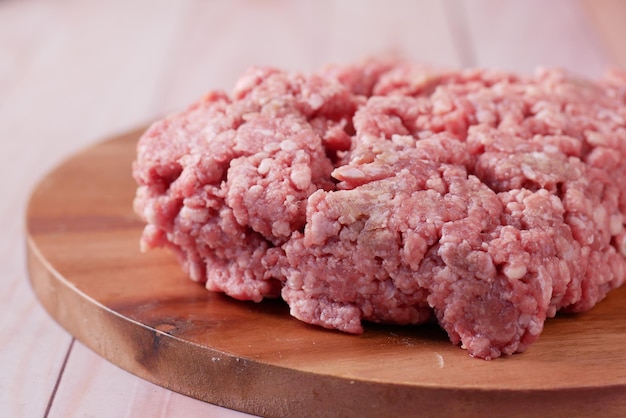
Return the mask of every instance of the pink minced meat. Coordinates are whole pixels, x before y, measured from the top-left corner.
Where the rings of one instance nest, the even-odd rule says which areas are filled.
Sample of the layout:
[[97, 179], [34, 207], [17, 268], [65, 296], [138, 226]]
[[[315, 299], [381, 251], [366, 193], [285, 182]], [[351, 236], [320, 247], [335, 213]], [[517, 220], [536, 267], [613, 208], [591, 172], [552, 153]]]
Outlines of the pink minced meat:
[[192, 279], [238, 299], [256, 301], [280, 295], [289, 304], [292, 315], [306, 322], [353, 333], [363, 333], [362, 321], [399, 324], [417, 324], [436, 319], [452, 340], [474, 356], [487, 359], [523, 351], [539, 337], [546, 319], [559, 311], [586, 312], [626, 279], [626, 193], [622, 183], [626, 175], [626, 74], [615, 71], [594, 83], [557, 70], [538, 70], [532, 78], [488, 70], [438, 72], [406, 63], [369, 61], [358, 65], [329, 67], [312, 76], [259, 67], [242, 76], [231, 96], [214, 91], [185, 111], [154, 123], [140, 140], [133, 173], [139, 185], [134, 205], [147, 224], [141, 241], [144, 249], [166, 245], [173, 250]]

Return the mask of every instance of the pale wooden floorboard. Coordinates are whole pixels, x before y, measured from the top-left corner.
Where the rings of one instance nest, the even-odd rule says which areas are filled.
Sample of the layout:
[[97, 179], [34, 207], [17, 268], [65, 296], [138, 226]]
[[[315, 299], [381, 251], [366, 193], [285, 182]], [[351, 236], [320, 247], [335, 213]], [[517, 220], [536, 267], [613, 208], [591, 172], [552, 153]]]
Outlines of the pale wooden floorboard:
[[383, 3], [376, 0], [340, 0], [332, 3], [328, 8], [328, 23], [320, 22], [321, 25], [328, 25], [327, 46], [326, 51], [320, 57], [320, 65], [326, 62], [351, 62], [368, 56], [394, 54], [418, 62], [444, 67], [457, 67], [461, 64], [455, 49], [453, 37], [447, 21], [443, 3], [435, 0], [390, 0]]
[[[13, 417], [34, 417], [43, 416], [49, 399], [59, 374], [72, 337], [52, 320], [34, 298], [23, 273], [16, 273], [17, 268], [10, 265], [16, 263], [21, 267], [25, 263], [19, 235], [12, 234], [19, 249], [10, 251], [1, 261], [3, 271], [0, 281], [2, 288], [0, 299], [0, 335], [4, 336], [0, 340], [0, 416]], [[8, 273], [3, 269], [9, 267], [12, 272]]]
[[71, 393], [73, 396], [58, 396], [53, 404], [49, 414], [50, 418], [96, 417], [101, 418], [172, 417], [199, 418], [203, 417], [226, 418], [244, 417], [249, 415], [217, 407], [162, 388], [132, 375], [112, 364], [102, 360], [97, 355], [77, 341], [74, 346], [57, 393]]
[[[31, 116], [25, 119], [16, 114], [13, 108], [25, 95], [29, 70], [40, 64], [50, 49], [38, 41], [45, 35], [45, 19], [54, 13], [54, 7], [47, 3], [34, 1], [27, 4], [10, 1], [0, 3], [0, 154], [2, 161], [0, 168], [0, 188], [2, 195], [0, 206], [2, 237], [0, 244], [0, 336], [0, 415], [10, 417], [32, 417], [43, 416], [60, 371], [72, 337], [50, 319], [33, 296], [25, 275], [23, 216], [26, 198], [37, 174], [32, 172], [41, 157], [37, 149], [28, 150], [27, 143], [19, 133], [25, 130], [24, 125], [35, 119]], [[31, 99], [36, 100], [36, 93], [31, 95]]]
[[607, 51], [611, 59], [611, 64], [620, 68], [626, 71], [626, 2], [622, 0], [582, 0], [582, 4], [589, 15], [602, 41], [601, 47], [605, 45], [604, 49]]
[[580, 75], [596, 78], [603, 73], [609, 61], [588, 18], [579, 2], [570, 0], [523, 0], [453, 0], [460, 12], [467, 16], [468, 41], [472, 46], [476, 65], [530, 73], [538, 66], [553, 66], [565, 68]]
[[171, 49], [165, 57], [167, 62], [164, 67], [167, 74], [161, 81], [155, 102], [169, 111], [178, 111], [210, 90], [224, 90], [230, 94], [237, 79], [251, 66], [271, 66], [287, 70], [308, 71], [313, 68], [311, 47], [314, 42], [315, 27], [319, 24], [315, 19], [319, 12], [317, 2], [302, 0], [277, 0], [260, 2], [240, 0], [220, 0], [208, 2], [199, 0], [190, 2], [190, 6], [181, 21], [182, 28], [176, 36], [176, 47]]

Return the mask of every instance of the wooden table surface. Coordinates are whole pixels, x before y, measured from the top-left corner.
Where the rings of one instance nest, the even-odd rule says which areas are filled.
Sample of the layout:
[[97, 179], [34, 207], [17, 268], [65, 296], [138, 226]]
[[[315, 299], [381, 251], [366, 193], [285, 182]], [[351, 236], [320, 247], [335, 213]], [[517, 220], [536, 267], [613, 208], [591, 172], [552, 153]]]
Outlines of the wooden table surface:
[[306, 71], [313, 70], [328, 62], [346, 62], [374, 54], [397, 53], [413, 60], [448, 67], [491, 66], [528, 73], [538, 65], [563, 67], [585, 76], [599, 77], [607, 66], [626, 67], [626, 27], [626, 0], [367, 0], [319, 1], [135, 0], [131, 1], [27, 0], [0, 0], [0, 225], [0, 417], [136, 417], [140, 416], [235, 417], [247, 415], [198, 401], [148, 383], [99, 358], [54, 322], [39, 304], [30, 288], [25, 265], [24, 213], [30, 191], [47, 172], [73, 153], [102, 139], [133, 128], [182, 107], [212, 88], [230, 89], [239, 74], [251, 65], [264, 64]]

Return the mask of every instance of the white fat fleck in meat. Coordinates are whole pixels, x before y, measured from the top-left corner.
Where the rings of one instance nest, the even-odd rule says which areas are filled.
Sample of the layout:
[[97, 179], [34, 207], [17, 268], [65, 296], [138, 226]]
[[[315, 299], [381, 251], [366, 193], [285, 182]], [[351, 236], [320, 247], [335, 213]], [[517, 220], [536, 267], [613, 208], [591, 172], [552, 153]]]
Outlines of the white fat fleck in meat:
[[333, 171], [332, 176], [338, 180], [344, 181], [349, 179], [352, 180], [357, 180], [364, 179], [366, 176], [364, 172], [358, 169], [353, 167], [349, 167], [345, 166], [346, 167], [341, 167]]
[[291, 229], [289, 223], [284, 221], [277, 221], [272, 224], [272, 233], [276, 236], [281, 237], [285, 237], [291, 234]]
[[269, 172], [272, 165], [273, 160], [270, 158], [264, 158], [260, 163], [257, 169], [258, 173], [262, 175], [266, 175]]
[[522, 265], [508, 265], [503, 269], [504, 273], [509, 279], [516, 280], [520, 279], [526, 275], [527, 271], [527, 270], [526, 266]]
[[319, 95], [318, 94], [314, 94], [308, 98], [308, 102], [312, 109], [316, 110], [320, 108], [324, 103], [324, 99]]
[[204, 208], [196, 208], [184, 206], [180, 211], [179, 214], [180, 217], [191, 222], [198, 223], [202, 224], [208, 221], [210, 215], [209, 215], [208, 211]]
[[157, 213], [152, 205], [147, 205], [144, 210], [141, 214], [149, 224], [154, 225], [158, 223], [158, 221], [156, 217]]
[[610, 234], [614, 236], [614, 235], [618, 235], [624, 229], [623, 225], [622, 216], [621, 214], [615, 214], [610, 217]]
[[302, 164], [296, 164], [292, 169], [289, 177], [298, 190], [306, 190], [311, 184], [311, 171], [309, 166]]
[[290, 140], [285, 140], [280, 143], [280, 149], [284, 151], [294, 151], [298, 149], [298, 146], [294, 141]]

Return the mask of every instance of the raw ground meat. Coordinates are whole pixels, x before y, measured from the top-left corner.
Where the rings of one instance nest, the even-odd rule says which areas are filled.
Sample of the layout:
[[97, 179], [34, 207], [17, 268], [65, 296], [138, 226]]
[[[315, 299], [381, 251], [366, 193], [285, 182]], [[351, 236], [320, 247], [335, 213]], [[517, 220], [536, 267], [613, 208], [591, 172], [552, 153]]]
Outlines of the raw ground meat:
[[147, 223], [141, 241], [144, 249], [166, 245], [173, 250], [192, 279], [238, 299], [258, 301], [279, 295], [289, 304], [292, 315], [306, 322], [353, 333], [362, 333], [362, 321], [413, 325], [436, 319], [452, 340], [477, 357], [488, 359], [523, 351], [539, 337], [546, 319], [560, 311], [587, 311], [626, 279], [626, 195], [622, 179], [626, 179], [626, 74], [614, 70], [595, 83], [556, 69], [541, 69], [529, 77], [491, 70], [437, 71], [409, 63], [372, 60], [349, 66], [334, 66], [309, 75], [268, 68], [252, 68], [238, 82], [232, 95], [214, 91], [186, 110], [153, 124], [140, 140], [133, 172], [139, 186], [133, 207]]

